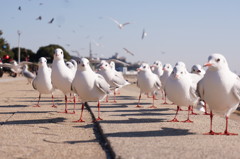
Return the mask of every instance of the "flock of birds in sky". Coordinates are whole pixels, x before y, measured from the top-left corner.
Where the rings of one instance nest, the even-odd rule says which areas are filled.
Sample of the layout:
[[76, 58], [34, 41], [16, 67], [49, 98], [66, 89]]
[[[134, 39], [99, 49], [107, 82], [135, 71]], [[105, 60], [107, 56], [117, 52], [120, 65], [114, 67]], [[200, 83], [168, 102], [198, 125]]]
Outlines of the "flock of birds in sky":
[[[192, 122], [190, 119], [190, 113], [194, 114], [193, 112], [193, 108], [204, 111], [205, 115], [210, 115], [210, 131], [205, 134], [212, 135], [236, 135], [238, 134], [228, 132], [228, 119], [231, 113], [235, 111], [239, 105], [240, 99], [240, 78], [229, 69], [227, 61], [223, 55], [219, 54], [213, 54], [209, 56], [208, 61], [204, 66], [209, 68], [205, 71], [200, 65], [194, 65], [191, 70], [191, 72], [188, 72], [184, 63], [180, 61], [173, 66], [170, 64], [166, 64], [162, 65], [161, 61], [155, 61], [152, 66], [144, 62], [137, 70], [137, 86], [139, 87], [140, 91], [137, 107], [141, 107], [140, 102], [142, 94], [146, 94], [152, 98], [153, 102], [151, 108], [156, 108], [154, 102], [158, 97], [162, 97], [164, 104], [168, 104], [167, 99], [177, 106], [175, 117], [168, 122], [179, 122], [177, 116], [182, 107], [188, 107], [188, 118], [185, 122]], [[65, 96], [65, 109], [63, 113], [75, 113], [76, 105], [76, 96], [77, 94], [82, 103], [80, 118], [75, 122], [84, 122], [83, 115], [84, 104], [87, 102], [94, 101], [98, 102], [98, 118], [95, 120], [103, 120], [100, 116], [100, 101], [104, 100], [108, 101], [108, 96], [114, 94], [114, 102], [116, 102], [115, 96], [117, 91], [123, 87], [133, 83], [128, 82], [121, 73], [115, 70], [115, 63], [102, 60], [97, 71], [93, 71], [87, 58], [81, 58], [77, 61], [73, 60], [65, 63], [63, 51], [62, 49], [55, 49], [54, 58], [51, 68], [48, 67], [46, 58], [43, 57], [39, 58], [37, 75], [34, 77], [32, 82], [33, 88], [39, 92], [39, 99], [36, 106], [39, 106], [39, 102], [42, 94], [52, 94], [52, 98], [55, 89], [61, 90]], [[213, 114], [223, 115], [226, 119], [226, 130], [222, 133], [213, 132], [212, 126]], [[68, 107], [68, 95], [73, 93], [74, 103], [74, 108], [73, 112], [69, 112]], [[207, 106], [209, 107], [211, 113], [207, 113]], [[24, 67], [25, 73], [28, 71], [26, 67]], [[53, 100], [53, 107], [56, 107]]]

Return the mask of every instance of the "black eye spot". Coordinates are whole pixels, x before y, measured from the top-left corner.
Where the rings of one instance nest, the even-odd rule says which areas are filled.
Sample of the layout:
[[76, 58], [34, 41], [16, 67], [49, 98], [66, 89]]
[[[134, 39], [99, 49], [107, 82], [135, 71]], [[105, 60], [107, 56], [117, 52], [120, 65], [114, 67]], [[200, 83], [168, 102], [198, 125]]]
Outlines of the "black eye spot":
[[147, 66], [143, 66], [144, 70], [146, 67]]
[[220, 61], [219, 57], [217, 60], [216, 58], [216, 62], [219, 62]]
[[107, 66], [107, 65], [108, 64], [104, 65]]
[[183, 72], [180, 73], [183, 74]]

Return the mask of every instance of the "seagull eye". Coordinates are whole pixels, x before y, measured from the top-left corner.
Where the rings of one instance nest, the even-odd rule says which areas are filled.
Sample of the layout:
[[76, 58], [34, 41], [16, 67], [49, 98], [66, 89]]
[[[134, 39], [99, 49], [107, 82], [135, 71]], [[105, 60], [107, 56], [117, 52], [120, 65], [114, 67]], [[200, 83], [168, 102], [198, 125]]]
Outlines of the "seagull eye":
[[219, 62], [220, 61], [219, 57], [217, 60], [216, 58], [216, 62]]
[[146, 67], [147, 66], [143, 66], [144, 70]]
[[183, 74], [183, 72], [180, 73]]

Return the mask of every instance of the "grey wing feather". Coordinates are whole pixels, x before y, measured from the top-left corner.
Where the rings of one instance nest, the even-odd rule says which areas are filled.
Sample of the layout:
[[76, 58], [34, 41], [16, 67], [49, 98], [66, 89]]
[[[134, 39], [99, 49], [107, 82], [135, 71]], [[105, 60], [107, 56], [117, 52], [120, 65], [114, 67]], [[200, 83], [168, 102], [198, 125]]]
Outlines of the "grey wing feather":
[[30, 78], [31, 79], [35, 78], [35, 75], [33, 73], [29, 72], [23, 72], [23, 74], [26, 78]]
[[240, 79], [238, 76], [237, 79], [232, 89], [232, 91], [236, 98], [240, 101]]
[[204, 94], [203, 81], [205, 79], [201, 79], [197, 84], [197, 91], [196, 89], [197, 94], [200, 98], [204, 100]]
[[154, 83], [155, 87], [157, 87], [159, 89], [161, 89], [162, 85], [160, 80], [159, 80], [158, 76], [154, 74], [154, 78], [156, 79], [155, 85]]
[[33, 88], [36, 90], [37, 90], [36, 82], [35, 78], [32, 83]]
[[126, 84], [126, 80], [120, 76], [116, 74], [115, 75], [113, 78], [113, 83], [119, 86], [122, 86]]
[[110, 89], [110, 85], [108, 84], [103, 76], [99, 74], [97, 74], [97, 79], [95, 80], [95, 84], [97, 87], [99, 89], [103, 92], [107, 94], [110, 94], [111, 90]]

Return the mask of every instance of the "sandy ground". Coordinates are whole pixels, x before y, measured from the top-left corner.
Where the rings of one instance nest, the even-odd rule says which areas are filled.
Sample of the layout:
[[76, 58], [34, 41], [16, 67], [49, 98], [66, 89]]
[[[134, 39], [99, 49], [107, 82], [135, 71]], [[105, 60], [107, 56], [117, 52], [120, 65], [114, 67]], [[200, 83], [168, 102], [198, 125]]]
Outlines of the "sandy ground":
[[[143, 95], [141, 102], [142, 108], [136, 108], [139, 91], [135, 84], [133, 84], [121, 89], [121, 94], [117, 96], [117, 103], [101, 103], [101, 116], [104, 120], [100, 121], [99, 124], [113, 151], [115, 158], [133, 159], [162, 158], [235, 158], [239, 158], [240, 146], [240, 136], [224, 136], [220, 135], [212, 136], [202, 134], [209, 131], [209, 117], [197, 111], [201, 115], [192, 115], [191, 119], [194, 123], [172, 123], [167, 121], [174, 117], [176, 105], [163, 105], [161, 100], [157, 100], [155, 104], [158, 108], [154, 109], [149, 108], [152, 100]], [[44, 95], [40, 108], [32, 107], [37, 101], [38, 93], [32, 89], [31, 85], [26, 85], [27, 81], [22, 78], [15, 80], [10, 80], [0, 79], [0, 94], [1, 98], [0, 103], [0, 132], [0, 154], [1, 158], [92, 158], [108, 158], [100, 145], [93, 128], [92, 120], [89, 113], [85, 108], [84, 115], [85, 123], [75, 123], [71, 122], [78, 119], [80, 111], [80, 104], [77, 105], [77, 114], [73, 115], [57, 113], [64, 110], [63, 95], [59, 92], [55, 93], [58, 108], [52, 108], [50, 95]], [[229, 123], [229, 131], [240, 134], [239, 115], [235, 113]], [[225, 128], [225, 119], [215, 115], [213, 125], [214, 131], [223, 132]], [[89, 102], [93, 114], [97, 115], [97, 102]], [[181, 122], [187, 118], [187, 111], [181, 111], [178, 118]], [[186, 110], [187, 106], [182, 108]], [[72, 108], [72, 104], [68, 107]], [[135, 81], [135, 79], [130, 80]]]
[[[22, 77], [18, 78], [9, 78], [5, 77], [0, 79], [0, 147], [0, 159], [27, 158], [35, 159], [48, 158], [91, 158], [95, 159], [98, 158], [102, 159], [106, 158], [106, 155], [99, 143], [99, 142], [94, 133], [92, 119], [88, 111], [84, 110], [84, 115], [85, 123], [75, 123], [71, 121], [79, 119], [80, 110], [77, 110], [77, 115], [57, 113], [64, 110], [63, 96], [61, 92], [57, 91], [55, 94], [56, 103], [58, 108], [51, 107], [51, 95], [43, 95], [41, 107], [33, 107], [36, 103], [38, 95], [38, 92], [34, 90], [31, 85], [27, 85], [27, 80]], [[70, 103], [69, 108], [71, 109], [74, 107]]]

